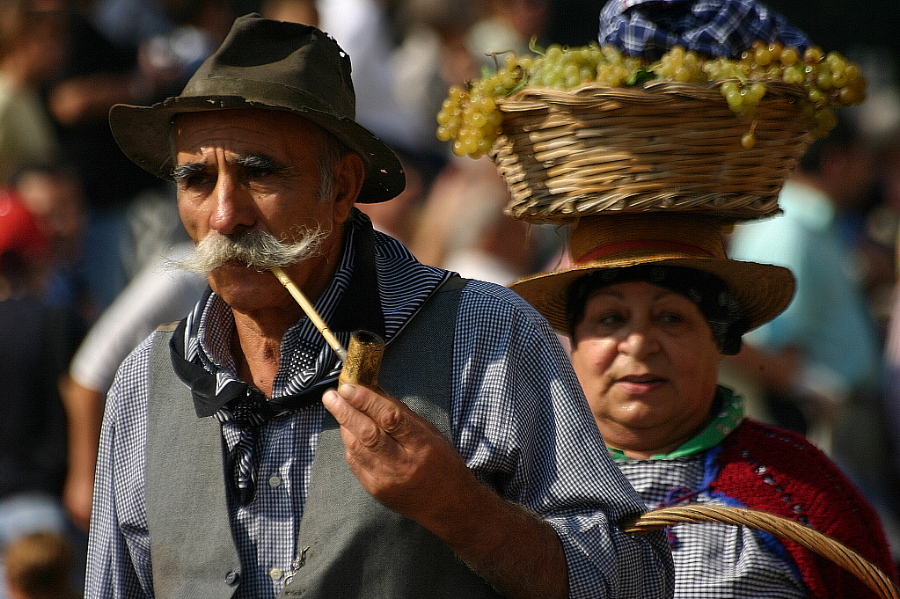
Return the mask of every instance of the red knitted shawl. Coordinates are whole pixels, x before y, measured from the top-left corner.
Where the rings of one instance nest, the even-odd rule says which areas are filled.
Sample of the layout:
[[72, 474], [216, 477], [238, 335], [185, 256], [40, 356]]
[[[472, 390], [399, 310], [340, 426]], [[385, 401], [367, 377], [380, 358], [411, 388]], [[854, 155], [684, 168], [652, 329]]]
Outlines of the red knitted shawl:
[[[710, 486], [712, 492], [738, 501], [748, 508], [774, 514], [809, 526], [851, 548], [878, 567], [896, 582], [897, 574], [880, 520], [868, 502], [829, 458], [800, 435], [745, 419], [741, 425], [723, 441], [717, 464], [720, 470]], [[855, 576], [827, 559], [816, 554], [791, 541], [781, 542], [796, 564], [813, 599], [878, 598], [876, 594]]]

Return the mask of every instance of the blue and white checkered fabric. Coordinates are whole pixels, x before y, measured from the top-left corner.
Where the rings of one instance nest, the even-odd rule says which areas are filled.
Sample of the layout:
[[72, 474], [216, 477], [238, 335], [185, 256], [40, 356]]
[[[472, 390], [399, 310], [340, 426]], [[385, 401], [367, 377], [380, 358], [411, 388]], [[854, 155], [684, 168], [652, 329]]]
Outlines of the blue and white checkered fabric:
[[601, 11], [598, 38], [600, 45], [611, 45], [630, 55], [655, 60], [673, 46], [678, 45], [708, 56], [722, 56], [736, 58], [757, 39], [771, 43], [777, 41], [787, 45], [804, 49], [812, 44], [803, 32], [790, 24], [780, 15], [753, 0], [609, 0]]
[[[479, 479], [490, 482], [498, 494], [531, 510], [555, 529], [565, 550], [571, 599], [657, 599], [671, 596], [673, 567], [663, 534], [635, 537], [624, 532], [619, 524], [644, 510], [642, 502], [608, 455], [567, 357], [547, 322], [526, 302], [507, 288], [471, 280], [461, 292], [452, 349], [451, 428], [456, 449]], [[100, 448], [87, 571], [86, 599], [151, 599], [155, 596], [145, 498], [145, 456], [150, 350], [149, 338], [125, 361], [109, 395]], [[278, 481], [258, 484], [250, 505], [232, 505], [231, 520], [235, 543], [242, 561], [241, 584], [232, 599], [276, 599], [298, 554], [297, 541], [325, 407], [320, 402], [309, 409], [282, 413], [260, 425], [256, 456], [258, 481]], [[401, 330], [447, 273], [420, 263], [397, 241], [376, 231], [376, 259], [387, 340]], [[223, 380], [237, 377], [228, 347], [234, 319], [220, 297], [212, 295], [196, 309], [219, 326], [199, 327], [184, 347], [205, 355], [209, 370], [223, 371]], [[285, 358], [273, 385], [275, 397], [304, 391], [313, 380], [303, 373], [313, 361], [294, 355], [313, 349], [316, 356], [330, 352], [318, 332], [304, 318], [285, 335], [281, 353]], [[327, 323], [345, 288], [334, 281], [351, 277], [354, 247], [350, 243], [333, 282], [315, 304]], [[221, 428], [228, 452], [240, 442], [240, 430], [227, 418]], [[351, 219], [350, 228], [368, 226], [359, 212]]]

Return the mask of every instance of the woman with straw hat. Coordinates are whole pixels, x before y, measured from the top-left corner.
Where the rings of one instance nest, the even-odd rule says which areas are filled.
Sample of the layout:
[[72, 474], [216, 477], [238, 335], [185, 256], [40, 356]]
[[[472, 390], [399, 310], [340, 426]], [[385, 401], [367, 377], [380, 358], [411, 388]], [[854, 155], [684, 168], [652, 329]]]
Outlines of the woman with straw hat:
[[[650, 508], [687, 503], [739, 506], [774, 514], [810, 526], [858, 552], [896, 580], [896, 573], [880, 522], [872, 508], [832, 462], [803, 437], [744, 418], [741, 397], [716, 382], [720, 357], [739, 352], [743, 333], [775, 317], [789, 304], [795, 287], [792, 272], [779, 266], [731, 260], [725, 254], [721, 220], [701, 214], [651, 212], [586, 216], [576, 222], [568, 245], [574, 265], [564, 270], [532, 276], [511, 287], [535, 306], [559, 332], [571, 338], [571, 359], [610, 454]], [[861, 581], [831, 562], [793, 543], [736, 526], [684, 526], [668, 533], [676, 567], [676, 596], [696, 599], [719, 597], [874, 597]]]

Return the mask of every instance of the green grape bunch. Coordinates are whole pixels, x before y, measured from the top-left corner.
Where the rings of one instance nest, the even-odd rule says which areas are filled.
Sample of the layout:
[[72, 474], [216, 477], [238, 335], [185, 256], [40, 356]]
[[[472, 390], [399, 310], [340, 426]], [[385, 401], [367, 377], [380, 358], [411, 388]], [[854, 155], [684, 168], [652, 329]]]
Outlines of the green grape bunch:
[[514, 56], [507, 57], [505, 66], [492, 74], [470, 83], [467, 88], [457, 85], [451, 86], [447, 96], [437, 117], [438, 127], [436, 134], [441, 141], [452, 141], [452, 151], [459, 156], [468, 155], [477, 158], [487, 153], [498, 135], [502, 117], [494, 100], [508, 95], [521, 84], [531, 63], [529, 58], [520, 59]]
[[[437, 116], [437, 138], [452, 143], [451, 149], [456, 155], [478, 158], [488, 153], [499, 135], [502, 117], [496, 102], [524, 87], [569, 90], [588, 85], [615, 87], [637, 86], [650, 81], [668, 81], [717, 87], [731, 110], [739, 116], [752, 117], [767, 91], [767, 83], [777, 81], [802, 87], [805, 95], [802, 104], [804, 124], [816, 138], [824, 136], [835, 126], [834, 108], [856, 105], [865, 101], [867, 83], [858, 66], [837, 52], [824, 53], [817, 45], [802, 50], [781, 44], [756, 41], [739, 58], [707, 57], [675, 45], [657, 60], [648, 62], [641, 58], [628, 56], [611, 46], [601, 46], [595, 42], [579, 47], [566, 47], [555, 44], [534, 55], [522, 56], [506, 53], [502, 64], [493, 72], [485, 72], [481, 78], [463, 85], [452, 85]], [[756, 143], [752, 126], [741, 140], [742, 147], [751, 148]]]

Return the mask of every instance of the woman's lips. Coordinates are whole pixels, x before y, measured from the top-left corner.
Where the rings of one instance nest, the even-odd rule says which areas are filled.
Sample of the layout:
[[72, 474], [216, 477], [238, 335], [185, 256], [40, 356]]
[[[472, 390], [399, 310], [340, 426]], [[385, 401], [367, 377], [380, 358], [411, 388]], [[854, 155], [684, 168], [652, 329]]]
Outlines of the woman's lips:
[[666, 383], [666, 379], [649, 374], [645, 375], [631, 375], [618, 378], [616, 384], [624, 389], [631, 394], [638, 394], [647, 393], [656, 389], [662, 386]]

